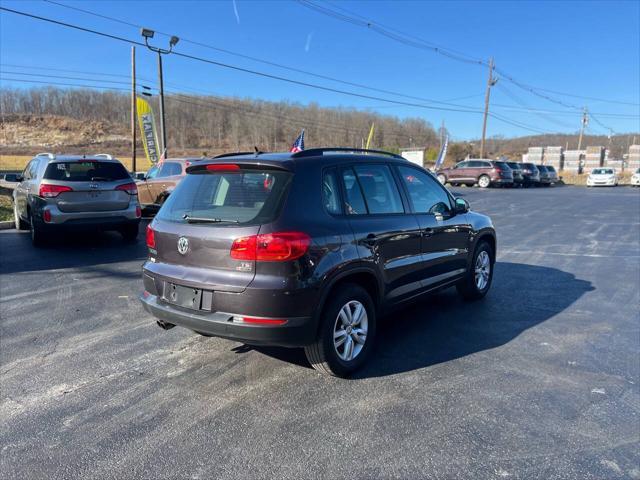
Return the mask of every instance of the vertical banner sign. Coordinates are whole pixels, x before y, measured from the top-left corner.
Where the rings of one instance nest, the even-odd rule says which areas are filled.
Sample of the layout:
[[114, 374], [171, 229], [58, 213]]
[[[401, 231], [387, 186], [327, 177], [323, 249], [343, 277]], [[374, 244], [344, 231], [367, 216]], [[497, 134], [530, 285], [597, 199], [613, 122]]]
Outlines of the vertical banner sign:
[[141, 98], [137, 98], [136, 103], [139, 125], [141, 130], [144, 149], [147, 157], [150, 162], [154, 164], [158, 162], [159, 158], [159, 145], [152, 108], [147, 101]]
[[442, 146], [441, 150], [434, 166], [434, 171], [438, 169], [444, 162], [446, 155], [448, 146], [449, 138], [448, 136], [447, 136]]
[[374, 132], [374, 128], [375, 124], [373, 123], [372, 123], [365, 148], [368, 149], [370, 148], [370, 145], [373, 138]]

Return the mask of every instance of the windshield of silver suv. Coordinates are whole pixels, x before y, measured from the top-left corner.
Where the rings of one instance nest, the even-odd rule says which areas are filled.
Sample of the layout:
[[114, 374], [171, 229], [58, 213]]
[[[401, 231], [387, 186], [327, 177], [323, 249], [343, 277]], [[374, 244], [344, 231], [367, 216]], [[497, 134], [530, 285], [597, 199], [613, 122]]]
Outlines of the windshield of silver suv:
[[238, 170], [228, 171], [191, 173], [177, 186], [174, 192], [167, 200], [157, 216], [161, 220], [182, 223], [235, 223], [246, 224], [265, 223], [271, 221], [275, 218], [280, 207], [292, 176], [290, 172], [267, 170]]

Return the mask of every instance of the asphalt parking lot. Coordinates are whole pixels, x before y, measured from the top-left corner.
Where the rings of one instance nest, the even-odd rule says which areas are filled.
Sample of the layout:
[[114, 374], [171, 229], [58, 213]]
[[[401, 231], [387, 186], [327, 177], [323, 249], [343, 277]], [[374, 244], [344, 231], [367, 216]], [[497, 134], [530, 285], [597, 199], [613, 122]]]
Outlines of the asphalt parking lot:
[[308, 366], [302, 351], [248, 347], [231, 341], [203, 337], [180, 328], [162, 331], [138, 303], [140, 266], [147, 252], [143, 240], [127, 246], [116, 233], [66, 239], [39, 251], [32, 248], [27, 233], [0, 231], [1, 392], [0, 405], [1, 472], [3, 478], [414, 478], [640, 478], [640, 191], [629, 188], [599, 189], [560, 187], [548, 189], [508, 190], [455, 189], [475, 210], [491, 214], [498, 232], [499, 252], [493, 287], [485, 301], [468, 305], [449, 289], [397, 313], [382, 324], [375, 359], [352, 381], [323, 377]]

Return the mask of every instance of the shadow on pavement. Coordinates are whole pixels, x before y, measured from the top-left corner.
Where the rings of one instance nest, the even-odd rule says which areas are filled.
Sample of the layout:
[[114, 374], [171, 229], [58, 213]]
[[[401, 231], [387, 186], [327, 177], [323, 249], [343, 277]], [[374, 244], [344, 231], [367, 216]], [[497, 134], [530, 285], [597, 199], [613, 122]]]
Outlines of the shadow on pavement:
[[[78, 232], [55, 235], [49, 238], [45, 246], [37, 248], [32, 245], [29, 232], [6, 231], [0, 235], [0, 248], [2, 252], [0, 260], [0, 273], [6, 274], [35, 271], [45, 271], [59, 269], [92, 267], [99, 272], [103, 269], [94, 266], [137, 260], [143, 261], [147, 255], [147, 249], [144, 238], [144, 233], [147, 223], [143, 221], [140, 225], [140, 232], [135, 242], [126, 242], [118, 232]], [[123, 277], [141, 275], [138, 271], [130, 273], [123, 271], [109, 271], [101, 272]]]
[[[354, 378], [380, 377], [428, 367], [506, 344], [526, 330], [535, 326], [562, 312], [586, 293], [595, 289], [590, 282], [576, 279], [574, 275], [554, 268], [498, 261], [491, 291], [486, 298], [477, 302], [466, 302], [459, 297], [454, 289], [447, 289], [386, 317], [379, 322], [376, 349], [369, 362]], [[250, 347], [264, 354], [292, 363], [310, 368], [301, 349]]]

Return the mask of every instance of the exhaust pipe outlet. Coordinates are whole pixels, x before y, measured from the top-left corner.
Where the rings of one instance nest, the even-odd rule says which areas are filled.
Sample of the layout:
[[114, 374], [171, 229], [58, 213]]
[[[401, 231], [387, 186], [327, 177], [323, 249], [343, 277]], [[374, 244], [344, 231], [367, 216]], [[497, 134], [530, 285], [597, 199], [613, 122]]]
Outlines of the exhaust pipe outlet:
[[161, 328], [165, 330], [169, 330], [175, 327], [175, 324], [168, 323], [162, 322], [164, 321], [157, 320], [157, 325]]

